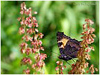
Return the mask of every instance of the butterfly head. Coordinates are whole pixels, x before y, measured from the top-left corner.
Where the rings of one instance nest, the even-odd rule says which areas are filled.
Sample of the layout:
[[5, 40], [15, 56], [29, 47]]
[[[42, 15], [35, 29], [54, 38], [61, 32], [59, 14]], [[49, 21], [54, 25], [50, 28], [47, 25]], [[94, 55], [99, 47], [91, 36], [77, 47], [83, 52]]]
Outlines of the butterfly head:
[[62, 59], [64, 58], [64, 55], [61, 55], [57, 58]]
[[62, 54], [57, 58], [67, 61], [71, 59], [72, 59], [72, 58], [65, 55], [66, 54]]

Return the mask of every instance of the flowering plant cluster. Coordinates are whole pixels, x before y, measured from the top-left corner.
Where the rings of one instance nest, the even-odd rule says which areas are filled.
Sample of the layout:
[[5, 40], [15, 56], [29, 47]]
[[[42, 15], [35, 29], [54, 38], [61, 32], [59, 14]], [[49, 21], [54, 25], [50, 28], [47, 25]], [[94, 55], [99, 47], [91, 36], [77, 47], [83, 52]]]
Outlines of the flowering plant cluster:
[[90, 67], [89, 70], [85, 71], [85, 70], [89, 65], [89, 63], [85, 60], [90, 60], [90, 56], [89, 53], [92, 49], [94, 52], [94, 49], [91, 45], [91, 47], [88, 45], [94, 42], [94, 37], [96, 37], [95, 34], [92, 33], [96, 30], [90, 26], [95, 23], [93, 21], [89, 19], [85, 19], [85, 22], [87, 23], [83, 24], [83, 32], [81, 33], [82, 37], [81, 38], [83, 39], [81, 43], [80, 42], [81, 48], [78, 52], [78, 56], [77, 54], [78, 59], [75, 64], [72, 64], [72, 70], [68, 72], [70, 73], [68, 74], [82, 74], [86, 73], [91, 72], [92, 75], [95, 71], [99, 71], [98, 70], [97, 68], [94, 68], [93, 63]]
[[56, 74], [63, 74], [63, 70], [66, 68], [65, 64], [64, 66], [62, 61], [57, 61], [56, 64], [57, 62], [57, 67], [55, 68], [56, 70]]
[[[40, 50], [44, 51], [44, 49], [42, 45], [42, 41], [41, 40], [39, 40], [43, 38], [43, 34], [41, 33], [39, 33], [38, 28], [38, 24], [36, 18], [37, 17], [32, 16], [32, 10], [31, 8], [27, 9], [25, 4], [24, 1], [21, 5], [21, 12], [20, 10], [21, 17], [18, 18], [18, 21], [20, 21], [21, 27], [19, 29], [19, 33], [23, 35], [22, 39], [23, 41], [20, 46], [21, 48], [21, 50], [20, 50], [22, 54], [26, 54], [25, 58], [24, 56], [22, 60], [21, 59], [21, 64], [23, 65], [27, 65], [27, 69], [23, 71], [25, 72], [24, 73], [28, 74], [32, 71], [30, 70], [33, 69], [31, 70], [36, 72], [34, 73], [44, 73], [42, 70], [43, 66], [45, 65], [44, 61], [47, 56], [46, 54], [40, 53]], [[33, 54], [34, 56], [32, 59], [30, 56], [30, 54]], [[36, 12], [35, 10], [34, 15], [38, 13]], [[35, 63], [32, 61], [35, 60]], [[31, 69], [30, 67], [31, 65]]]

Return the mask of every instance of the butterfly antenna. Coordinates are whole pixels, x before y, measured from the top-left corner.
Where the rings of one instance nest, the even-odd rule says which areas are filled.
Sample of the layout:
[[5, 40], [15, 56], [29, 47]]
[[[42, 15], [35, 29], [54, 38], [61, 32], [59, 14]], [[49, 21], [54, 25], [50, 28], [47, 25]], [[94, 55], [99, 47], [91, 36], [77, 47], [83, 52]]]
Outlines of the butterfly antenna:
[[55, 53], [56, 55], [60, 55], [58, 53], [51, 51], [49, 51]]
[[54, 52], [52, 53], [56, 53], [54, 54], [59, 55], [58, 53]]
[[76, 62], [74, 61], [76, 60], [72, 59], [74, 63]]
[[71, 58], [72, 58], [72, 59], [75, 64], [75, 61], [71, 56], [67, 55], [68, 56]]
[[68, 65], [70, 65], [71, 68], [71, 64], [67, 61], [66, 61]]
[[[66, 62], [69, 66], [70, 65], [71, 68], [71, 65], [67, 60]], [[63, 61], [64, 61], [64, 60], [63, 59]]]
[[[58, 53], [51, 51], [52, 52], [57, 55], [60, 55]], [[51, 56], [51, 55], [50, 54], [50, 56]], [[49, 56], [48, 55], [48, 57], [49, 57]]]

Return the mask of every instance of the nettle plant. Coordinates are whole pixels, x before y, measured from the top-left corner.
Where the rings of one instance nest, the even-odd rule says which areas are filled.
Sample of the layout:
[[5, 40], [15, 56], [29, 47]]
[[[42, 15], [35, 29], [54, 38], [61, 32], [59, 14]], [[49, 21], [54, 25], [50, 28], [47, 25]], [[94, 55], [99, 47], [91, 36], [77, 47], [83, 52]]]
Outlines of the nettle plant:
[[[38, 28], [38, 24], [35, 16], [32, 16], [32, 10], [31, 8], [27, 9], [25, 4], [24, 1], [21, 5], [21, 12], [20, 10], [21, 17], [18, 18], [18, 21], [20, 21], [21, 27], [19, 29], [19, 33], [23, 35], [22, 39], [23, 41], [20, 46], [21, 48], [21, 50], [20, 50], [22, 54], [26, 54], [21, 61], [22, 66], [23, 65], [27, 65], [27, 69], [23, 71], [25, 72], [24, 73], [28, 74], [32, 71], [35, 71], [32, 73], [44, 73], [43, 66], [44, 68], [45, 64], [44, 61], [47, 56], [46, 54], [42, 53], [40, 53], [40, 50], [44, 51], [44, 49], [42, 45], [42, 41], [39, 39], [42, 39], [43, 35], [43, 34], [39, 32]], [[31, 59], [30, 54], [34, 55], [34, 57], [32, 57]], [[36, 12], [35, 10], [34, 15], [38, 13]], [[32, 61], [35, 60], [35, 63]]]
[[[81, 48], [78, 52], [77, 57], [78, 59], [75, 64], [72, 64], [72, 70], [68, 73], [73, 74], [82, 74], [91, 72], [92, 75], [95, 71], [98, 71], [98, 69], [94, 67], [93, 63], [90, 67], [89, 66], [89, 62], [88, 64], [87, 60], [90, 60], [90, 56], [89, 53], [91, 50], [94, 51], [94, 48], [91, 46], [88, 45], [94, 42], [94, 38], [96, 37], [95, 34], [92, 33], [96, 30], [95, 29], [91, 27], [94, 23], [93, 21], [89, 19], [85, 19], [85, 22], [87, 23], [83, 24], [83, 32], [80, 34], [82, 35], [81, 39], [83, 39], [81, 42]], [[86, 71], [85, 69], [87, 68], [88, 66], [89, 68], [90, 69]]]
[[[76, 55], [78, 59], [75, 64], [72, 64], [71, 68], [72, 66], [72, 70], [69, 71], [69, 74], [83, 74], [91, 72], [90, 73], [92, 74], [96, 72], [94, 71], [98, 71], [98, 69], [94, 67], [93, 63], [92, 65], [89, 67], [89, 65], [90, 64], [86, 61], [89, 60], [90, 60], [90, 55], [89, 54], [91, 50], [94, 51], [94, 48], [91, 46], [88, 45], [94, 42], [94, 38], [96, 37], [95, 34], [92, 33], [96, 30], [95, 29], [91, 27], [94, 23], [93, 21], [89, 19], [85, 19], [85, 22], [87, 23], [83, 24], [83, 32], [80, 34], [82, 35], [81, 39], [83, 39], [80, 43], [80, 48], [77, 53], [77, 55]], [[59, 74], [63, 74], [64, 67], [65, 69], [66, 67], [67, 66], [63, 66], [63, 62], [59, 61], [57, 61], [56, 73]], [[88, 66], [89, 68], [88, 70], [86, 70], [87, 67], [88, 69]]]
[[[43, 53], [40, 52], [40, 50], [44, 51], [44, 48], [43, 48], [41, 39], [43, 38], [43, 34], [39, 32], [38, 27], [39, 26], [37, 20], [35, 16], [36, 16], [37, 13], [36, 10], [32, 16], [32, 9], [30, 8], [27, 9], [25, 4], [24, 1], [21, 5], [21, 12], [20, 10], [21, 17], [18, 18], [18, 21], [20, 21], [19, 35], [20, 33], [23, 37], [22, 38], [23, 41], [20, 46], [21, 48], [21, 50], [20, 50], [24, 57], [22, 58], [21, 63], [22, 65], [26, 65], [28, 67], [22, 71], [26, 74], [34, 73], [35, 74], [39, 74], [37, 73], [43, 74], [45, 73], [44, 66], [45, 66], [45, 62], [44, 61], [46, 57], [47, 59], [47, 55]], [[86, 23], [84, 24], [83, 25], [83, 32], [81, 33], [82, 37], [80, 37], [84, 40], [81, 41], [81, 47], [77, 54], [77, 57], [78, 59], [75, 64], [72, 64], [72, 70], [69, 71], [69, 74], [82, 74], [90, 72], [93, 74], [95, 71], [99, 71], [98, 70], [96, 67], [95, 69], [93, 65], [92, 65], [88, 68], [90, 69], [86, 71], [85, 69], [87, 68], [89, 64], [86, 60], [90, 60], [90, 55], [88, 54], [92, 49], [94, 52], [94, 49], [91, 45], [91, 47], [88, 45], [94, 42], [94, 37], [97, 37], [92, 33], [96, 30], [90, 26], [95, 23], [91, 20], [89, 19], [85, 19]], [[63, 70], [68, 67], [62, 64], [64, 63], [61, 61], [57, 61], [56, 64], [57, 62], [56, 72], [58, 74], [63, 74]], [[31, 54], [32, 56], [29, 55]]]
[[95, 66], [93, 64], [88, 68], [90, 69], [86, 71], [85, 69], [89, 66], [89, 62], [88, 64], [87, 60], [90, 60], [90, 56], [89, 53], [91, 50], [94, 51], [94, 48], [91, 46], [88, 45], [94, 42], [94, 38], [96, 37], [95, 34], [92, 33], [96, 30], [90, 26], [94, 24], [94, 22], [93, 21], [89, 19], [85, 19], [85, 22], [87, 23], [83, 24], [83, 32], [80, 34], [82, 35], [81, 39], [83, 39], [81, 42], [81, 48], [78, 52], [77, 59], [78, 57], [78, 59], [75, 64], [72, 64], [72, 70], [68, 73], [76, 74], [80, 74], [89, 73], [90, 70], [91, 74], [92, 74], [96, 71], [98, 71], [98, 69], [93, 67]]

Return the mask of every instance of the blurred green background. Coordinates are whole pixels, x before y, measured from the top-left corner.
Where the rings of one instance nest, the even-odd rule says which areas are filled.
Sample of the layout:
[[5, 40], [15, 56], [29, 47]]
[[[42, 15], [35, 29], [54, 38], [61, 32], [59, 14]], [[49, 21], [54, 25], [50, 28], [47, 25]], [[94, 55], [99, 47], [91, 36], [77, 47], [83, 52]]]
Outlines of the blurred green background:
[[[32, 7], [33, 12], [34, 11], [37, 11], [38, 13], [36, 17], [38, 21], [39, 25], [39, 31], [43, 33], [44, 34], [44, 38], [42, 39], [44, 48], [45, 48], [45, 52], [48, 56], [48, 57], [45, 61], [46, 65], [45, 67], [46, 73], [51, 74], [52, 74], [56, 73], [55, 68], [57, 65], [56, 66], [56, 61], [60, 59], [58, 59], [59, 54], [59, 50], [57, 45], [56, 36], [57, 31], [61, 31], [65, 33], [66, 35], [81, 41], [80, 37], [81, 37], [80, 33], [82, 32], [82, 24], [84, 24], [86, 18], [89, 18], [94, 21], [94, 25], [93, 26], [95, 29], [95, 36], [96, 34], [95, 42], [92, 44], [90, 45], [94, 46], [95, 50], [90, 52], [91, 58], [90, 62], [89, 60], [90, 65], [93, 64], [94, 64], [95, 67], [99, 68], [99, 2], [93, 1], [25, 1], [27, 8]], [[20, 24], [17, 20], [17, 19], [20, 15], [20, 3], [21, 5], [22, 1], [1, 1], [1, 73], [4, 74], [22, 74], [24, 68], [25, 70], [26, 66], [22, 66], [20, 65], [20, 61], [23, 57], [24, 56], [20, 53], [20, 49], [19, 44], [22, 42], [21, 37], [23, 36], [19, 35], [18, 30], [20, 26]], [[68, 68], [64, 70], [65, 75], [71, 69], [70, 65], [67, 64], [65, 60], [64, 63], [67, 67]], [[71, 60], [67, 62], [71, 63], [69, 64], [75, 63]], [[100, 72], [95, 72], [98, 73]]]

